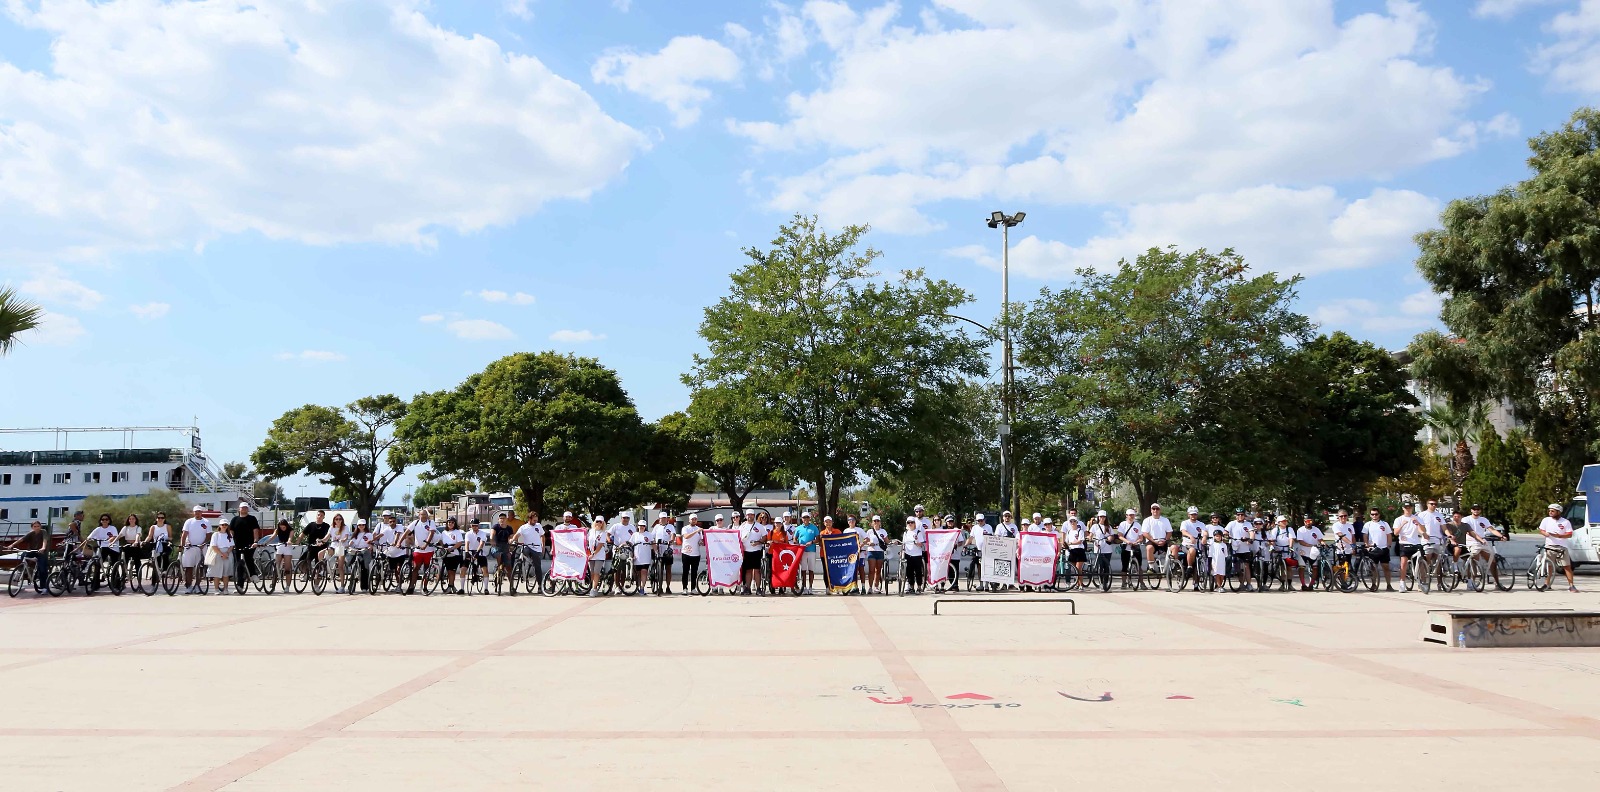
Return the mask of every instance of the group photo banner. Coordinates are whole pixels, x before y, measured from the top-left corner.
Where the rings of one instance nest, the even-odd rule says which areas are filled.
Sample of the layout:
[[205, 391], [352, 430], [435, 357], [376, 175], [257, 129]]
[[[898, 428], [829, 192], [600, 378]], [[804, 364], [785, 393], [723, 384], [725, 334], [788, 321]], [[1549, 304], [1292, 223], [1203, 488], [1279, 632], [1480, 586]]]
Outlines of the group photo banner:
[[730, 529], [707, 529], [701, 532], [704, 538], [708, 580], [711, 588], [732, 588], [740, 583], [743, 554], [739, 531]]
[[947, 582], [949, 575], [949, 568], [959, 540], [960, 531], [953, 529], [933, 529], [925, 531], [926, 541], [926, 552], [929, 563], [927, 575], [927, 585], [934, 586]]
[[855, 535], [821, 536], [822, 549], [828, 588], [832, 593], [846, 593], [853, 590], [857, 582], [857, 575], [859, 546]]
[[1016, 538], [986, 535], [983, 540], [980, 574], [982, 582], [1006, 585], [1015, 585], [1017, 581], [1016, 572], [1016, 563], [1018, 542]]
[[771, 561], [770, 586], [774, 589], [794, 589], [798, 586], [799, 569], [804, 549], [801, 545], [783, 543], [773, 543], [769, 547]]
[[[559, 528], [552, 531], [551, 565], [550, 576], [554, 580], [573, 581], [584, 580], [588, 561], [587, 530], [582, 528]], [[521, 552], [514, 545], [513, 552]]]
[[1018, 556], [1018, 580], [1022, 585], [1037, 586], [1049, 585], [1054, 582], [1059, 539], [1058, 535], [1052, 532], [1027, 531], [1021, 534]]

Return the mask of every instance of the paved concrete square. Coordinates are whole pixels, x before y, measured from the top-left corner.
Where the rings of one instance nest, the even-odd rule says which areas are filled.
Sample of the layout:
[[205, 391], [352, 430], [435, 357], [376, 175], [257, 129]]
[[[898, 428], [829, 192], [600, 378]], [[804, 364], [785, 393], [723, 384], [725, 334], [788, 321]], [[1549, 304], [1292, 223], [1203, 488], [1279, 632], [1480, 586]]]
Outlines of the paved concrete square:
[[[1498, 777], [1576, 788], [1600, 777], [1600, 649], [1451, 649], [1418, 641], [1428, 608], [1600, 608], [1600, 594], [1080, 593], [1075, 617], [1061, 604], [959, 602], [932, 617], [932, 597], [707, 597], [589, 598], [295, 595], [0, 599], [0, 667], [7, 679], [0, 739], [12, 758], [5, 788], [23, 790], [407, 789], [461, 784], [474, 789], [530, 788], [807, 789], [1052, 790], [1138, 779], [1195, 788], [1251, 788], [1236, 757], [1292, 756], [1298, 772], [1362, 774], [1364, 788], [1459, 788], [1462, 768], [1489, 761]], [[1427, 774], [1398, 772], [1410, 761], [1450, 770]]]

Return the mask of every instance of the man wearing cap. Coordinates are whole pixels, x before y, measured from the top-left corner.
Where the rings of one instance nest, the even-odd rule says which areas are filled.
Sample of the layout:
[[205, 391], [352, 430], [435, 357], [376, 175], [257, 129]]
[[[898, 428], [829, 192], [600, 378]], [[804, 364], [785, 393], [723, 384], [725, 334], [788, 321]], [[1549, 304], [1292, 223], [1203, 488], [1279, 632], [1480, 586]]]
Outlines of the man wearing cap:
[[686, 595], [693, 592], [701, 561], [703, 541], [702, 527], [697, 514], [689, 514], [681, 533], [682, 568], [681, 575], [682, 593]]
[[1551, 582], [1556, 564], [1560, 564], [1568, 583], [1570, 592], [1577, 593], [1568, 547], [1574, 531], [1570, 522], [1561, 515], [1562, 510], [1559, 504], [1552, 503], [1547, 506], [1547, 515], [1541, 522], [1538, 529], [1539, 533], [1545, 537], [1545, 546], [1540, 550], [1550, 556], [1545, 583], [1547, 589]]
[[925, 531], [933, 527], [933, 520], [925, 515], [925, 510], [923, 505], [919, 504], [914, 506], [914, 514], [919, 526]]
[[1204, 545], [1203, 537], [1206, 524], [1199, 519], [1199, 511], [1197, 507], [1190, 505], [1187, 510], [1186, 518], [1180, 523], [1179, 529], [1186, 568], [1193, 570], [1195, 561], [1196, 548]]
[[1414, 503], [1407, 501], [1402, 504], [1402, 513], [1395, 521], [1393, 529], [1397, 542], [1400, 561], [1401, 593], [1408, 591], [1410, 577], [1407, 570], [1412, 563], [1426, 564], [1426, 557], [1423, 553], [1423, 547], [1428, 541], [1427, 529], [1425, 525], [1414, 512]]
[[180, 540], [184, 546], [180, 560], [183, 573], [186, 593], [196, 593], [198, 589], [198, 581], [195, 576], [196, 569], [202, 560], [205, 549], [208, 545], [211, 526], [202, 516], [203, 508], [197, 504], [192, 507], [192, 516], [186, 520], [180, 532]]
[[818, 540], [820, 528], [813, 523], [811, 512], [807, 511], [802, 514], [801, 523], [790, 532], [796, 544], [800, 544], [804, 548], [801, 573], [805, 593], [810, 593], [815, 583], [815, 577], [821, 570]]
[[250, 505], [242, 500], [237, 506], [237, 515], [232, 521], [232, 537], [238, 550], [236, 554], [235, 573], [247, 580], [253, 580], [260, 575], [256, 562], [255, 554], [247, 549], [256, 543], [260, 529], [259, 519], [250, 512]]
[[1154, 566], [1155, 557], [1159, 553], [1167, 552], [1168, 539], [1172, 531], [1170, 520], [1162, 515], [1162, 507], [1157, 503], [1152, 503], [1150, 507], [1150, 515], [1144, 519], [1140, 530], [1145, 539], [1145, 562], [1147, 567]]
[[1002, 512], [1000, 524], [994, 530], [994, 535], [1002, 537], [1017, 538], [1019, 530], [1013, 520], [1012, 514], [1008, 509]]
[[1124, 519], [1116, 528], [1116, 537], [1112, 540], [1118, 547], [1122, 571], [1122, 581], [1124, 588], [1129, 587], [1129, 576], [1134, 558], [1143, 558], [1141, 548], [1143, 537], [1137, 512], [1134, 508], [1127, 508], [1124, 514]]
[[904, 551], [906, 591], [913, 594], [920, 594], [925, 583], [924, 568], [924, 553], [926, 534], [917, 517], [907, 517], [905, 532], [901, 538]]
[[[749, 519], [736, 527], [740, 534], [743, 557], [741, 568], [741, 576], [743, 583], [743, 593], [748, 595], [759, 588], [759, 580], [763, 550], [766, 545], [767, 535], [765, 527], [753, 519]], [[754, 517], [754, 511], [746, 511], [749, 517]]]
[[[1323, 537], [1323, 532], [1315, 526], [1315, 518], [1308, 512], [1304, 517], [1302, 527], [1296, 532], [1295, 539], [1296, 551], [1300, 558], [1299, 573], [1302, 591], [1310, 590], [1318, 583], [1316, 563], [1320, 556], [1321, 544]], [[1307, 569], [1311, 570], [1310, 585], [1307, 584]]]
[[601, 584], [609, 556], [611, 537], [605, 519], [601, 517], [595, 517], [587, 535], [589, 551], [589, 564], [592, 583], [592, 587], [588, 597], [598, 597], [601, 592]]
[[1367, 555], [1384, 573], [1386, 591], [1393, 591], [1391, 563], [1391, 541], [1394, 534], [1391, 526], [1382, 518], [1379, 508], [1370, 508], [1369, 519], [1362, 525], [1362, 536], [1367, 546]]

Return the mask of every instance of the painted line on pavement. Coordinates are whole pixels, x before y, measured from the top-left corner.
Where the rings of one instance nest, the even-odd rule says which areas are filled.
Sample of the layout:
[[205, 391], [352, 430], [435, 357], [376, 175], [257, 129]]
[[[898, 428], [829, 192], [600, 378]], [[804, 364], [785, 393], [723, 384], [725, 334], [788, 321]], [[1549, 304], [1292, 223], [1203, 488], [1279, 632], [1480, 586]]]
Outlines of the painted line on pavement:
[[339, 733], [348, 727], [433, 685], [523, 640], [558, 624], [599, 604], [598, 599], [587, 599], [485, 646], [482, 651], [457, 658], [330, 716], [305, 729], [283, 736], [271, 743], [234, 759], [172, 788], [189, 792], [217, 790], [285, 758], [322, 739]]
[[[920, 709], [912, 709], [913, 715], [958, 788], [965, 790], [1005, 790], [1005, 786], [983, 755], [956, 723], [951, 714], [943, 709]], [[858, 600], [847, 598], [846, 604], [857, 625], [902, 696], [934, 700], [931, 690], [870, 612]]]
[[[724, 730], [496, 730], [447, 729], [431, 730], [344, 730], [322, 734], [319, 739], [344, 741], [455, 739], [514, 741], [587, 740], [782, 740], [805, 739], [832, 740], [926, 740], [929, 734], [922, 730], [800, 730], [772, 731]], [[1365, 729], [1145, 730], [1073, 729], [1055, 730], [967, 730], [960, 732], [968, 739], [1087, 740], [1143, 739], [1148, 740], [1255, 739], [1323, 740], [1333, 738], [1446, 738], [1453, 739], [1546, 738], [1563, 735], [1559, 730], [1539, 728], [1464, 728], [1456, 729]], [[304, 730], [274, 729], [240, 729], [24, 728], [0, 727], [0, 736], [99, 739], [157, 738], [194, 739], [221, 737], [244, 738], [290, 738], [302, 735]]]

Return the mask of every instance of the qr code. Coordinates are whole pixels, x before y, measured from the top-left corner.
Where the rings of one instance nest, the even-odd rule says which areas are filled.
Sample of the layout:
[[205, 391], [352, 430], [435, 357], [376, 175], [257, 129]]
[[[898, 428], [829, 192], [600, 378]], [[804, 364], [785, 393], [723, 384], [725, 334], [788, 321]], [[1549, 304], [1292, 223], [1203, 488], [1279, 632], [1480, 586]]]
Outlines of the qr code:
[[995, 560], [993, 570], [998, 575], [1013, 575], [1012, 561], [1008, 560]]

